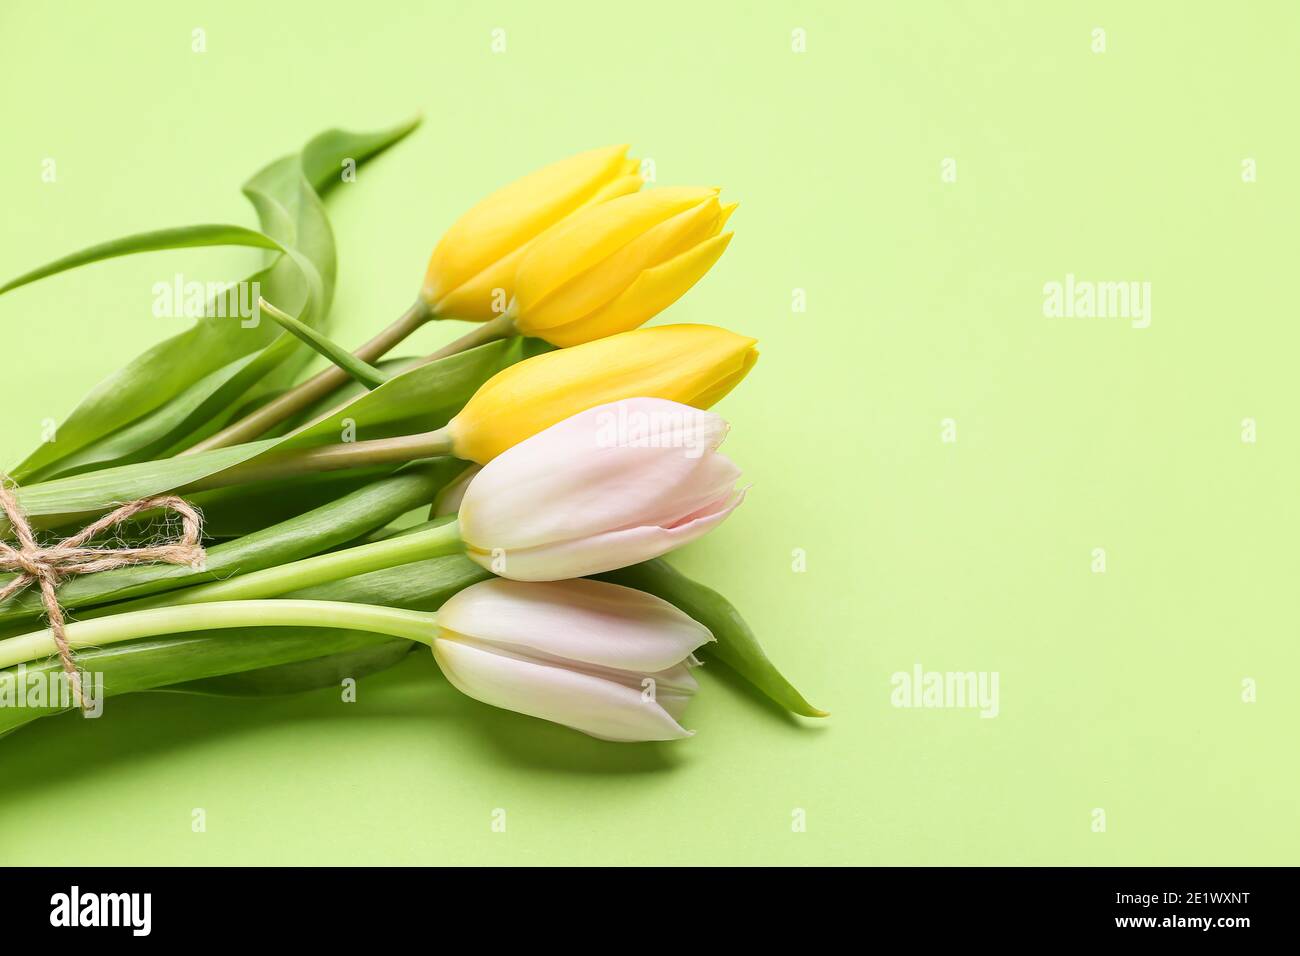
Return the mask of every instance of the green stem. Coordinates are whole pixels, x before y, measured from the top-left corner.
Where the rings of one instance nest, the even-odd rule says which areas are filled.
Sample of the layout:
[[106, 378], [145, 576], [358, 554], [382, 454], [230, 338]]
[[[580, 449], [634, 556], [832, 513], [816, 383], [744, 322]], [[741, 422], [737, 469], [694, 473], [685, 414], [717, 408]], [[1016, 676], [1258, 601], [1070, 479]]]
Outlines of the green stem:
[[493, 319], [481, 322], [468, 332], [448, 344], [421, 359], [414, 368], [466, 351], [484, 344], [518, 334], [513, 313], [507, 312]]
[[254, 482], [283, 479], [305, 474], [383, 464], [398, 464], [451, 454], [452, 438], [444, 428], [429, 432], [358, 442], [346, 442], [313, 448], [278, 451], [232, 467], [187, 485], [182, 491], [187, 493]]
[[387, 381], [390, 376], [337, 344], [313, 328], [279, 309], [263, 298], [258, 299], [259, 310], [266, 313], [277, 323], [367, 388], [372, 390]]
[[[326, 601], [280, 600], [255, 601], [231, 601], [187, 607], [169, 607], [145, 610], [66, 625], [66, 636], [71, 647], [99, 646], [142, 638], [227, 628], [285, 626], [336, 628], [380, 633], [430, 645], [436, 633], [435, 614], [380, 606]], [[58, 651], [49, 629], [0, 641], [0, 669], [45, 658]]]
[[[349, 375], [336, 366], [332, 366], [269, 402], [243, 418], [181, 453], [191, 454], [216, 448], [221, 448], [254, 440], [282, 422], [306, 410], [347, 382]], [[381, 357], [435, 316], [421, 297], [416, 302], [400, 317], [352, 354], [368, 363]]]
[[460, 553], [464, 546], [455, 520], [419, 531], [312, 557], [223, 580], [199, 585], [129, 602], [114, 604], [93, 610], [84, 616], [113, 615], [166, 606], [179, 606], [238, 600], [263, 599], [346, 578], [407, 564]]

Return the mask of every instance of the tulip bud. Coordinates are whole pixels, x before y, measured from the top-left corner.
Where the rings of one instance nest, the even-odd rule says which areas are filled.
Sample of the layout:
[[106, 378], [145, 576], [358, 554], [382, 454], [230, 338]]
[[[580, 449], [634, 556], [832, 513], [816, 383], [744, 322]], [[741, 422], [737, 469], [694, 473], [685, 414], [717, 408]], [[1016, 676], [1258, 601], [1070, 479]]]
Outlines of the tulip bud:
[[698, 685], [689, 671], [695, 649], [714, 638], [707, 629], [664, 600], [629, 588], [591, 580], [572, 580], [538, 585], [495, 579], [469, 586], [448, 600], [437, 613], [438, 633], [433, 642], [433, 654], [446, 677], [462, 693], [488, 704], [559, 723], [608, 741], [643, 741], [677, 739], [692, 735], [677, 722]]
[[721, 205], [716, 188], [679, 187], [622, 196], [575, 213], [532, 245], [520, 263], [516, 278], [515, 326], [520, 332], [565, 347], [634, 329], [675, 301], [707, 272], [725, 249], [732, 235], [720, 233], [737, 204]]
[[500, 314], [514, 294], [516, 270], [526, 250], [538, 236], [580, 208], [638, 190], [643, 182], [637, 172], [637, 161], [626, 156], [627, 145], [591, 150], [542, 168], [493, 193], [464, 214], [445, 234], [431, 256], [421, 296], [434, 314], [462, 319], [487, 320]]
[[534, 435], [489, 462], [470, 482], [459, 508], [460, 531], [468, 557], [500, 576], [527, 581], [560, 580], [612, 570], [656, 557], [700, 536], [725, 519], [744, 497], [733, 488], [741, 471], [716, 449], [729, 428], [721, 416], [662, 399], [635, 398], [587, 409]]
[[652, 397], [706, 409], [727, 394], [750, 370], [759, 357], [753, 339], [716, 327], [700, 325], [672, 325], [631, 331], [569, 348], [538, 355], [503, 370], [483, 384], [448, 426], [454, 456], [485, 464], [505, 450], [580, 411], [625, 398]]

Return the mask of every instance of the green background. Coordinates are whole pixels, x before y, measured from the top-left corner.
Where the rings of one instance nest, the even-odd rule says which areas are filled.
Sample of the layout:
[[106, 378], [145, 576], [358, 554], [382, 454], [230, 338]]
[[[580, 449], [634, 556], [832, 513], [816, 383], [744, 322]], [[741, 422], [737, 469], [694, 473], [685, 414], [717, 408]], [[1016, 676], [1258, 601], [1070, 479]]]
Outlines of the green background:
[[[203, 221], [254, 222], [237, 186], [254, 170], [327, 126], [376, 129], [423, 110], [424, 127], [328, 200], [341, 256], [334, 329], [356, 343], [409, 304], [439, 233], [480, 196], [535, 167], [578, 150], [621, 140], [655, 161], [658, 183], [715, 183], [740, 202], [733, 245], [709, 277], [658, 321], [714, 322], [760, 338], [763, 357], [751, 378], [719, 407], [735, 426], [726, 447], [755, 485], [744, 508], [677, 562], [733, 599], [794, 683], [834, 716], [822, 723], [784, 717], [713, 664], [686, 721], [699, 735], [674, 745], [609, 745], [460, 698], [423, 653], [360, 685], [357, 704], [341, 704], [337, 690], [257, 703], [150, 694], [110, 701], [108, 720], [46, 719], [1, 742], [0, 863], [489, 863], [1276, 864], [1297, 862], [1297, 449], [1295, 252], [1300, 152], [1294, 114], [1298, 14], [1293, 3], [480, 3], [7, 3], [0, 13], [0, 180], [5, 188], [0, 270], [6, 277], [91, 242], [138, 230]], [[252, 252], [219, 249], [141, 256], [76, 271], [0, 298], [3, 461], [16, 461], [93, 383], [180, 325], [151, 315], [152, 284], [175, 273], [233, 281], [255, 264]], [[926, 670], [998, 672], [1001, 714], [891, 707], [890, 676], [919, 662]], [[1079, 279], [1152, 282], [1152, 323], [1044, 317], [1043, 283]], [[420, 333], [420, 351], [464, 330], [443, 326]], [[193, 28], [206, 30], [207, 53], [191, 52]], [[57, 160], [57, 182], [41, 182], [43, 159]], [[206, 810], [207, 832], [191, 832], [192, 809]], [[1093, 548], [1106, 549], [1106, 573], [1092, 573]], [[506, 833], [491, 831], [493, 809], [507, 810]], [[506, 52], [491, 52], [492, 29], [506, 30]], [[807, 311], [792, 312], [792, 289], [806, 289]], [[1258, 441], [1242, 442], [1244, 418], [1257, 421]], [[793, 29], [806, 30], [806, 53], [791, 51]], [[940, 178], [944, 158], [957, 160], [956, 182]], [[1245, 158], [1257, 160], [1258, 181], [1242, 181]], [[1092, 52], [1094, 27], [1106, 30], [1106, 52]]]

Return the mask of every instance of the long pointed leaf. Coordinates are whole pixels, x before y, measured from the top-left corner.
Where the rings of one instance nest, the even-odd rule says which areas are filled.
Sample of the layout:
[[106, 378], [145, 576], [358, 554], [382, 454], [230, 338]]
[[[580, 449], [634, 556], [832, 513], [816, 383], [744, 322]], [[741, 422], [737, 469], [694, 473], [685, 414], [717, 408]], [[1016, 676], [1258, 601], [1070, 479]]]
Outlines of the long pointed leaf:
[[382, 153], [412, 133], [422, 123], [422, 117], [417, 115], [409, 120], [384, 130], [367, 133], [358, 133], [332, 129], [318, 134], [302, 149], [302, 167], [304, 175], [317, 193], [323, 197], [344, 180], [344, 164], [350, 161], [358, 170], [364, 163]]
[[810, 717], [826, 717], [827, 713], [811, 705], [766, 656], [752, 630], [732, 604], [722, 595], [682, 574], [662, 559], [654, 560], [596, 577], [651, 593], [673, 604], [711, 630], [717, 642], [701, 649], [701, 655], [714, 657], [724, 662], [775, 702], [793, 713]]
[[244, 356], [196, 383], [168, 403], [76, 453], [59, 460], [41, 475], [44, 480], [84, 473], [164, 455], [268, 374], [274, 368], [288, 359], [296, 347], [296, 341], [285, 333], [259, 352]]
[[277, 242], [261, 232], [236, 225], [222, 224], [201, 224], [138, 233], [91, 246], [36, 268], [0, 286], [0, 295], [44, 278], [79, 267], [108, 259], [141, 253], [186, 248], [229, 246], [257, 247], [272, 250], [277, 248]]
[[[408, 123], [376, 133], [351, 133], [332, 129], [313, 138], [301, 152], [272, 163], [246, 182], [244, 191], [259, 213], [261, 233], [236, 227], [189, 227], [209, 230], [204, 242], [184, 230], [164, 230], [133, 238], [137, 248], [124, 251], [119, 240], [96, 247], [92, 259], [84, 259], [90, 249], [19, 277], [24, 282], [112, 254], [228, 242], [250, 238], [242, 233], [254, 233], [293, 249], [316, 269], [322, 286], [318, 306], [302, 318], [315, 326], [323, 323], [332, 295], [336, 268], [333, 238], [318, 195], [340, 181], [340, 163], [351, 159], [359, 166], [411, 133], [417, 123]], [[214, 309], [191, 328], [156, 345], [96, 387], [57, 430], [57, 441], [42, 445], [8, 472], [18, 481], [29, 482], [58, 473], [48, 466], [89, 446], [156, 409], [240, 358], [266, 348], [279, 332], [270, 322], [248, 329], [228, 310]], [[278, 253], [275, 261], [243, 281], [257, 284], [268, 298], [301, 314], [310, 289], [298, 263]], [[263, 379], [264, 388], [285, 386], [310, 355], [301, 349]], [[111, 453], [88, 452], [90, 459], [121, 458], [123, 453], [120, 441]], [[148, 458], [149, 453], [139, 449], [126, 455], [136, 462]], [[230, 402], [243, 402], [242, 396], [232, 396]], [[18, 279], [5, 288], [17, 288]], [[211, 382], [217, 389], [220, 375]]]
[[[226, 319], [210, 318], [200, 320], [192, 330], [166, 340], [92, 390], [56, 431], [57, 440], [44, 444], [10, 472], [16, 481], [27, 481], [49, 470], [46, 466], [85, 448], [91, 442], [160, 407], [193, 383], [194, 369], [212, 364], [196, 356], [186, 361], [176, 354], [178, 342], [201, 337], [201, 331], [217, 328], [248, 330], [237, 314], [221, 310]], [[326, 297], [319, 271], [314, 263], [291, 246], [271, 236], [241, 227], [219, 225], [189, 227], [143, 234], [89, 248], [62, 260], [67, 268], [108, 257], [107, 250], [114, 256], [181, 246], [214, 245], [241, 245], [281, 252], [286, 257], [263, 274], [268, 282], [274, 282], [277, 270], [283, 274], [286, 266], [299, 274], [295, 287], [301, 290], [302, 308], [312, 314], [321, 314]], [[263, 330], [257, 342], [250, 338], [242, 344], [250, 346], [231, 359], [264, 346], [259, 340], [269, 338]], [[50, 275], [60, 270], [53, 264], [28, 275]], [[163, 246], [161, 237], [168, 237], [179, 245]]]
[[487, 378], [520, 358], [525, 347], [518, 338], [491, 343], [402, 373], [378, 388], [358, 398], [304, 432], [185, 456], [128, 465], [16, 488], [19, 503], [34, 522], [48, 527], [102, 512], [122, 502], [182, 489], [197, 481], [276, 450], [310, 447], [337, 442], [347, 420], [359, 424], [358, 438], [379, 438], [430, 430], [445, 424]]

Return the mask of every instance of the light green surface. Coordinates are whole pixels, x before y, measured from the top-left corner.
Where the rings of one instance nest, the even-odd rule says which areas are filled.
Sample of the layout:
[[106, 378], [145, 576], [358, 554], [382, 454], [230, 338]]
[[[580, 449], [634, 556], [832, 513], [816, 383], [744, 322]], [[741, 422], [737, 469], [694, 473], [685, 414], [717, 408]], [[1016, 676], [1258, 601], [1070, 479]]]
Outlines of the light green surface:
[[[679, 563], [730, 596], [798, 687], [835, 716], [815, 726], [778, 715], [713, 666], [687, 719], [699, 736], [665, 747], [608, 745], [459, 698], [424, 654], [361, 685], [355, 705], [333, 692], [255, 703], [156, 695], [109, 701], [104, 720], [48, 719], [0, 742], [0, 863], [1296, 863], [1300, 844], [1296, 807], [1298, 467], [1295, 276], [1300, 142], [1293, 119], [1298, 15], [1293, 3], [1095, 3], [412, 4], [51, 4], [7, 1], [0, 10], [4, 278], [91, 242], [132, 231], [202, 221], [254, 222], [236, 187], [249, 172], [329, 125], [375, 129], [423, 109], [426, 126], [329, 200], [341, 255], [335, 330], [355, 343], [409, 304], [438, 234], [477, 197], [536, 166], [580, 149], [624, 139], [655, 162], [660, 183], [720, 183], [740, 203], [736, 241], [710, 276], [660, 320], [718, 323], [760, 337], [763, 357], [752, 377], [719, 408], [735, 423], [726, 447], [755, 485], [744, 508]], [[11, 463], [89, 386], [175, 326], [150, 315], [151, 285], [174, 274], [237, 279], [255, 259], [244, 251], [158, 254], [91, 267], [0, 298], [4, 395], [0, 450]], [[999, 672], [1000, 714], [892, 708], [890, 676], [919, 662], [926, 670]], [[1042, 286], [1065, 278], [1152, 282], [1153, 322], [1044, 318]], [[432, 328], [418, 342], [431, 347], [461, 329]], [[790, 51], [792, 29], [807, 30], [807, 53]], [[1258, 442], [1242, 443], [1242, 419], [1258, 421]], [[206, 29], [207, 53], [191, 53], [193, 28]], [[1107, 52], [1091, 53], [1093, 27], [1106, 29]], [[793, 288], [806, 289], [807, 313], [791, 313]], [[57, 160], [57, 183], [41, 182], [43, 158]], [[957, 159], [957, 182], [941, 181], [943, 158]], [[1245, 157], [1257, 159], [1258, 182], [1241, 181]], [[206, 810], [207, 832], [191, 832], [193, 808]], [[942, 419], [955, 419], [957, 442], [941, 442]], [[1244, 678], [1257, 681], [1258, 702], [1241, 701]], [[1106, 548], [1107, 572], [1090, 571], [1096, 547]], [[792, 573], [792, 550], [805, 549], [807, 571]], [[506, 809], [506, 833], [492, 832], [494, 809]], [[506, 52], [490, 51], [496, 27], [506, 30]]]

